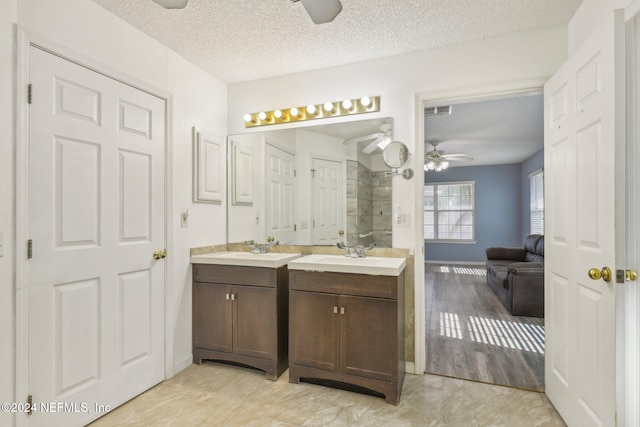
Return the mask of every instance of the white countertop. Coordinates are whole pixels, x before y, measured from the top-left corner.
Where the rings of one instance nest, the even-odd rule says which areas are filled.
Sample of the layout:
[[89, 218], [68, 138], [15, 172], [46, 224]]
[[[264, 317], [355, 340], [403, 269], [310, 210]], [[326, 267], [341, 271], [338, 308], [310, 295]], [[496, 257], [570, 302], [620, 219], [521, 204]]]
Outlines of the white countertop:
[[306, 256], [289, 261], [288, 265], [288, 269], [293, 270], [299, 270], [346, 273], [373, 275], [396, 276], [400, 275], [406, 265], [406, 258], [400, 258], [376, 257], [354, 258], [338, 255], [326, 255], [316, 254]]
[[301, 257], [301, 254], [295, 253], [274, 253], [256, 254], [249, 252], [216, 252], [199, 255], [191, 256], [191, 264], [207, 264], [228, 265], [258, 267], [278, 268], [288, 264], [292, 260]]

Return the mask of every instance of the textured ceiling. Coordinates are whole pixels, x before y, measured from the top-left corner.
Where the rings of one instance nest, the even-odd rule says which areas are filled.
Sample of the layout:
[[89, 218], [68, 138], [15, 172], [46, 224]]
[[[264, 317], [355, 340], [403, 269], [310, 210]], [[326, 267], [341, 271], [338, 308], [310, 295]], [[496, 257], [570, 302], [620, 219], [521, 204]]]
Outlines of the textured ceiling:
[[218, 78], [228, 83], [247, 81], [389, 56], [419, 50], [455, 44], [567, 23], [583, 0], [342, 0], [343, 10], [332, 23], [314, 25], [301, 3], [293, 3], [289, 0], [191, 0], [184, 10], [166, 10], [149, 0], [93, 0]]

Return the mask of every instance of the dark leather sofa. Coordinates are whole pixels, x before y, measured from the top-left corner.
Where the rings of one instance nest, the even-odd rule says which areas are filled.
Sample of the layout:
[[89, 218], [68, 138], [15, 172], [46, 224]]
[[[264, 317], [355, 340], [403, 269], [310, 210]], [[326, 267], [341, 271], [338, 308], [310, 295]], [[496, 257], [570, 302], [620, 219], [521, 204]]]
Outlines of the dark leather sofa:
[[486, 260], [487, 283], [507, 310], [514, 316], [544, 317], [544, 236], [535, 234], [526, 237], [523, 248], [490, 247], [486, 249], [487, 261]]

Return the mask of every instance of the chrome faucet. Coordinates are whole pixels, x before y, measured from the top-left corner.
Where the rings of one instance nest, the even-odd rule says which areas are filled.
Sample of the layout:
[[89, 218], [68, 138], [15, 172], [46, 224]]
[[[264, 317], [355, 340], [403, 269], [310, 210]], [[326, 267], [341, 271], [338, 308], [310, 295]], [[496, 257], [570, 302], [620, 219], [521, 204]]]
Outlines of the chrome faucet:
[[269, 236], [268, 235], [267, 240], [268, 243], [264, 244], [260, 244], [253, 242], [252, 241], [249, 245], [251, 248], [251, 253], [258, 254], [265, 254], [269, 251], [267, 250], [271, 248], [275, 245], [279, 245], [279, 241], [275, 241], [275, 240], [273, 236]]
[[355, 258], [362, 258], [366, 257], [365, 251], [373, 249], [378, 243], [373, 243], [367, 247], [360, 245], [356, 247], [347, 247], [343, 242], [339, 242], [336, 246], [341, 249], [346, 249], [346, 253], [345, 256]]

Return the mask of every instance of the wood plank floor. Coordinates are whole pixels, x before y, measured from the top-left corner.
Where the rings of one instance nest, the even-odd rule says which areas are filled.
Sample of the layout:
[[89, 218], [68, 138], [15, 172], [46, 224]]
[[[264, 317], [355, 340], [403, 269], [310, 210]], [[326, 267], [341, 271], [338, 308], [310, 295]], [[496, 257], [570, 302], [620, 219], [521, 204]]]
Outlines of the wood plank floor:
[[425, 268], [426, 338], [426, 372], [436, 374], [537, 391], [544, 391], [544, 319], [510, 315], [487, 285], [484, 266], [445, 265], [427, 264]]

